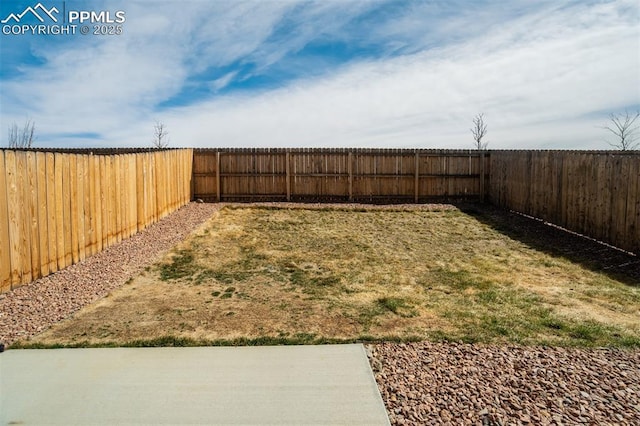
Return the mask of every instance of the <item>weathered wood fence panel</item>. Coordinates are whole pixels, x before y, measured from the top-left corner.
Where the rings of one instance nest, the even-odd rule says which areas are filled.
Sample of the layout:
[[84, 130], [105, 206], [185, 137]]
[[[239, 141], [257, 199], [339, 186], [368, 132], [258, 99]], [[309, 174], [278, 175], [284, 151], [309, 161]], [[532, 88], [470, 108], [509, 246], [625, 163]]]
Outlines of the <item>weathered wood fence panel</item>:
[[4, 292], [54, 272], [100, 251], [115, 243], [127, 238], [190, 201], [193, 151], [188, 149], [106, 155], [34, 151], [0, 150], [0, 292]]
[[474, 200], [483, 199], [488, 182], [489, 153], [469, 150], [331, 149], [195, 149], [193, 159], [194, 181], [194, 197], [209, 201], [248, 201], [252, 200], [275, 201], [350, 201], [373, 202], [417, 202], [433, 200], [457, 199]]
[[353, 162], [355, 157], [349, 157], [349, 153], [339, 150], [314, 150], [310, 149], [288, 152], [289, 172], [286, 178], [290, 183], [289, 188], [288, 199], [295, 201], [318, 200], [352, 200], [357, 192], [355, 188], [357, 180], [353, 178], [354, 170]]
[[530, 215], [632, 252], [640, 253], [640, 155], [637, 151], [628, 153], [618, 152], [525, 151], [491, 151], [490, 157], [491, 165], [489, 197], [491, 202], [499, 206]]

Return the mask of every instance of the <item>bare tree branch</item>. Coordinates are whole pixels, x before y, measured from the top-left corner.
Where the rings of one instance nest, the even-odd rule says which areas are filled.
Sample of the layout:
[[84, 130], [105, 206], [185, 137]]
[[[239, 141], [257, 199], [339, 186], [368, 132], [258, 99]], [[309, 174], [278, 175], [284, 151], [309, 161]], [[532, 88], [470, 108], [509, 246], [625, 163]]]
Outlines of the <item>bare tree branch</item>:
[[612, 133], [615, 137], [615, 141], [611, 142], [608, 142], [611, 146], [623, 151], [636, 149], [640, 146], [640, 142], [636, 141], [638, 137], [636, 134], [639, 126], [638, 124], [633, 125], [640, 116], [640, 110], [634, 114], [630, 114], [626, 109], [624, 114], [610, 114], [609, 117], [611, 124], [601, 127], [604, 129]]
[[481, 112], [474, 117], [473, 122], [474, 126], [469, 130], [472, 132], [475, 143], [476, 150], [484, 150], [487, 148], [488, 142], [483, 142], [483, 138], [487, 133], [487, 126], [484, 120], [484, 116]]
[[35, 140], [35, 124], [31, 119], [26, 119], [22, 129], [19, 129], [18, 124], [14, 122], [8, 129], [8, 144], [9, 148], [31, 148]]
[[166, 130], [166, 126], [162, 122], [156, 121], [154, 128], [154, 138], [151, 144], [156, 148], [160, 149], [165, 148], [169, 145], [169, 140], [168, 136], [169, 132]]
[[13, 124], [9, 126], [8, 133], [8, 147], [11, 148], [16, 148], [18, 144], [19, 136], [18, 127], [17, 123], [14, 122]]

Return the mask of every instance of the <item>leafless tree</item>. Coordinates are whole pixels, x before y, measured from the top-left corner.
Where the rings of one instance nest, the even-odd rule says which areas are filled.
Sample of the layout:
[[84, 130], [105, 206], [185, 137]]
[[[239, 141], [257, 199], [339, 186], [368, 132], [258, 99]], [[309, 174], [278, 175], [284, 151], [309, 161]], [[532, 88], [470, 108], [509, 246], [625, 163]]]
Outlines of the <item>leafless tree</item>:
[[156, 121], [154, 128], [154, 138], [152, 142], [153, 146], [159, 149], [166, 148], [169, 144], [168, 132], [163, 122]]
[[634, 114], [631, 114], [626, 109], [624, 114], [609, 114], [610, 124], [602, 127], [607, 130], [615, 136], [615, 142], [608, 142], [611, 146], [623, 151], [637, 149], [640, 144], [637, 140], [636, 130], [637, 132], [639, 125], [634, 123], [640, 116], [640, 110]]
[[18, 125], [15, 121], [8, 129], [8, 144], [9, 148], [31, 148], [35, 140], [35, 123], [31, 120], [27, 118], [21, 130]]
[[474, 126], [469, 130], [472, 132], [475, 143], [476, 150], [484, 150], [487, 148], [488, 142], [483, 142], [483, 139], [487, 133], [487, 126], [484, 120], [484, 116], [481, 112], [474, 117], [473, 122]]

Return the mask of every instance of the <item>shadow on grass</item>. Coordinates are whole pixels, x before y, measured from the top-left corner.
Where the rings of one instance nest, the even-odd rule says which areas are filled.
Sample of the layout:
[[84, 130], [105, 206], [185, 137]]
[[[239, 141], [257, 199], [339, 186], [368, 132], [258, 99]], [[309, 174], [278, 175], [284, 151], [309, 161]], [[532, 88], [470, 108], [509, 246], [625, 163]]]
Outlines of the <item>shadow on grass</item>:
[[488, 205], [470, 205], [466, 204], [457, 206], [460, 210], [508, 237], [521, 242], [537, 250], [551, 255], [555, 257], [561, 257], [578, 264], [592, 271], [599, 272], [628, 285], [636, 287], [640, 286], [640, 258], [589, 239], [549, 225], [542, 221], [534, 219]]

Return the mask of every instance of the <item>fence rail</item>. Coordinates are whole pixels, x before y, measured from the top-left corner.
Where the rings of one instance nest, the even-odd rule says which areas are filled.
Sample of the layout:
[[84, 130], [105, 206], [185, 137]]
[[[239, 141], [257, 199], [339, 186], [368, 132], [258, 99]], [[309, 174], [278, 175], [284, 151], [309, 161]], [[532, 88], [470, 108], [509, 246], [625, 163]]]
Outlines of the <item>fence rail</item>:
[[494, 204], [536, 217], [640, 255], [640, 153], [634, 152], [511, 151], [491, 151], [490, 201]]
[[119, 241], [132, 235], [190, 201], [192, 149], [133, 154], [97, 155], [11, 150], [0, 150], [0, 292], [4, 292], [56, 271], [90, 256]]
[[488, 181], [489, 158], [486, 152], [463, 150], [376, 150], [354, 149], [242, 149], [220, 150], [196, 149], [194, 153], [194, 197], [209, 201], [240, 201], [244, 200], [293, 201], [421, 202], [439, 199], [483, 199]]

